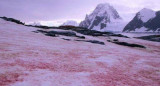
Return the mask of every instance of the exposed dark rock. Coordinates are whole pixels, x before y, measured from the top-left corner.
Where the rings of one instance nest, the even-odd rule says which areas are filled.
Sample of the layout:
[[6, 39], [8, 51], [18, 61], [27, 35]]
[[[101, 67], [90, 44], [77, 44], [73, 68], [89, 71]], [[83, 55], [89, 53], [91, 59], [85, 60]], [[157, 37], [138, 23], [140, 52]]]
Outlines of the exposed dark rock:
[[114, 42], [118, 42], [118, 39], [113, 39]]
[[123, 32], [124, 32], [128, 31], [126, 32], [135, 31], [136, 28], [140, 28], [144, 26], [143, 25], [142, 19], [141, 21], [138, 17], [139, 14], [137, 12], [137, 14], [133, 19], [133, 20], [128, 23], [123, 30]]
[[[32, 27], [36, 27], [44, 29], [56, 29], [67, 30], [71, 30], [84, 35], [95, 36], [109, 36], [122, 37], [129, 38], [129, 37], [119, 34], [115, 34], [111, 32], [101, 32], [93, 30], [88, 29], [86, 28], [80, 27], [70, 26], [66, 26], [54, 27], [40, 26], [30, 26]], [[83, 36], [79, 36], [79, 38], [85, 39], [85, 37]]]
[[71, 36], [76, 37], [77, 36], [75, 32], [65, 31], [49, 31], [48, 33], [56, 34], [58, 35]]
[[132, 47], [145, 48], [147, 48], [145, 46], [137, 44], [132, 44], [125, 42], [111, 42], [119, 45], [121, 45], [131, 47]]
[[[100, 23], [104, 18], [105, 17], [96, 16], [95, 19], [92, 24], [90, 28], [88, 29], [92, 29], [94, 26], [98, 26]], [[101, 29], [103, 29], [102, 27]]]
[[37, 31], [32, 31], [32, 32], [36, 33], [40, 33]]
[[81, 39], [85, 39], [85, 36], [75, 36]]
[[74, 41], [79, 41], [92, 43], [96, 44], [105, 45], [105, 44], [106, 43], [95, 40], [76, 40]]
[[56, 37], [56, 34], [55, 34], [51, 32], [48, 32], [44, 35], [49, 36]]
[[110, 36], [120, 37], [129, 38], [128, 36], [125, 36], [121, 34], [111, 34]]
[[47, 31], [40, 30], [36, 30], [38, 31], [36, 32], [47, 33]]
[[75, 26], [67, 25], [63, 26], [59, 26], [59, 28], [67, 28], [68, 29], [73, 28], [77, 28]]
[[111, 42], [111, 40], [108, 40], [106, 41]]
[[[160, 28], [159, 30], [160, 26], [160, 11], [157, 11], [156, 13], [155, 11], [156, 17], [150, 19], [146, 22], [142, 21], [140, 17], [138, 16], [141, 16], [140, 12], [138, 12], [134, 18], [127, 24], [123, 30], [123, 32], [128, 32], [132, 31], [133, 32], [137, 29], [142, 29], [140, 28], [145, 27], [147, 30], [143, 32], [153, 31], [151, 32], [160, 32]], [[147, 16], [142, 16], [144, 17], [145, 17]]]
[[103, 23], [101, 23], [101, 29], [105, 28], [106, 26], [107, 28], [107, 25]]
[[[160, 28], [160, 11], [159, 11], [157, 12], [156, 13], [156, 17], [145, 23], [144, 24], [145, 27], [149, 28], [149, 30], [151, 30], [155, 31], [159, 28]], [[160, 30], [160, 29], [159, 29], [159, 30]]]
[[85, 37], [84, 36], [80, 36], [76, 35], [76, 33], [75, 32], [67, 31], [46, 31], [42, 30], [38, 30], [33, 32], [35, 32], [35, 33], [39, 32], [45, 34], [46, 36], [50, 36], [55, 37], [59, 35], [67, 36], [72, 37], [77, 37], [81, 39], [85, 39]]
[[13, 18], [1, 17], [0, 18], [5, 20], [8, 21], [13, 22], [18, 24], [25, 25], [24, 23], [23, 23], [19, 20], [17, 20]]
[[101, 32], [93, 30], [85, 29], [87, 28], [75, 27], [59, 27], [59, 29], [70, 30], [74, 31], [78, 33], [80, 33], [84, 35], [97, 36], [102, 36], [114, 34], [110, 32]]
[[160, 42], [160, 35], [152, 35], [148, 36], [136, 37], [135, 38], [146, 40], [151, 41]]
[[71, 39], [62, 38], [63, 40], [70, 41]]

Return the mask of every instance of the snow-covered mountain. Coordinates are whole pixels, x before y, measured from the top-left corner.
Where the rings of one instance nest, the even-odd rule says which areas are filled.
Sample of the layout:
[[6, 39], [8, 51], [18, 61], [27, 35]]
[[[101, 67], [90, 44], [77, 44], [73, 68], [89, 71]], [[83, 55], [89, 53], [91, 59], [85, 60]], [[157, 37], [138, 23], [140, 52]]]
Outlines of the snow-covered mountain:
[[77, 22], [72, 20], [69, 20], [65, 22], [60, 26], [78, 26], [78, 23]]
[[39, 22], [31, 22], [26, 25], [38, 26], [40, 26], [43, 25]]
[[90, 15], [86, 15], [86, 16], [85, 20], [81, 22], [79, 26], [82, 27], [83, 27], [94, 30], [103, 31], [110, 31], [108, 30], [114, 31], [118, 31], [118, 28], [122, 28], [121, 31], [122, 31], [124, 27], [123, 28], [124, 24], [122, 22], [123, 20], [122, 19], [114, 7], [107, 3], [102, 3], [104, 4], [99, 4], [96, 8]]
[[157, 12], [150, 9], [145, 8], [143, 9], [137, 13], [135, 17], [126, 25], [123, 31], [124, 32], [160, 32], [160, 11], [157, 11]]

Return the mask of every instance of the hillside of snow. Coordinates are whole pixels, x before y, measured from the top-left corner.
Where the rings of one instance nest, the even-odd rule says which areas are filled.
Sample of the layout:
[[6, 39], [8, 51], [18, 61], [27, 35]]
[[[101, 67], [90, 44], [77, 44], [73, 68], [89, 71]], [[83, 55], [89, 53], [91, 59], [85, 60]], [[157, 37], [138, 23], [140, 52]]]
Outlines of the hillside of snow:
[[[155, 42], [147, 41], [133, 38], [129, 38], [101, 36], [97, 37], [95, 36], [83, 35], [79, 33], [75, 32], [77, 36], [85, 36], [85, 40], [97, 40], [105, 43], [105, 45], [96, 44], [92, 43], [79, 41], [74, 40], [83, 40], [76, 37], [60, 35], [52, 36], [54, 35], [47, 36], [41, 33], [36, 33], [37, 30], [45, 32], [46, 31], [58, 31], [63, 32], [69, 30], [53, 29], [43, 29], [23, 26], [0, 19], [0, 86], [160, 86], [160, 76], [160, 42]], [[145, 46], [146, 48], [129, 47], [115, 44], [106, 40], [118, 39], [120, 41], [131, 43], [136, 43]]]

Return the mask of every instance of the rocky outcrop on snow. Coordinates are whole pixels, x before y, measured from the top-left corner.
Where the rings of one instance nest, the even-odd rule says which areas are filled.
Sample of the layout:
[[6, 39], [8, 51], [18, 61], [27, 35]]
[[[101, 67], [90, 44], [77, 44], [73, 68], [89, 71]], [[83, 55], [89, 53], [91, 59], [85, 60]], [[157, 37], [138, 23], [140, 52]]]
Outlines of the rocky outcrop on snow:
[[19, 20], [12, 18], [4, 17], [0, 17], [1, 19], [12, 22], [19, 24], [26, 25], [24, 23]]
[[159, 23], [160, 19], [160, 11], [157, 11], [157, 12], [150, 9], [145, 8], [143, 9], [137, 13], [135, 17], [126, 25], [123, 31], [124, 32], [160, 32], [160, 21]]

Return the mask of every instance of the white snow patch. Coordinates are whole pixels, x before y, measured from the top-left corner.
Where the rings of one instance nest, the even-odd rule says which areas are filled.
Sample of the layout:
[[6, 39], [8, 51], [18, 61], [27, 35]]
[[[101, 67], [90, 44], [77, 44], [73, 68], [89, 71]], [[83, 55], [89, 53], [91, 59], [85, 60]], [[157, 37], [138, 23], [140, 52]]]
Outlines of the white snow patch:
[[110, 66], [115, 65], [113, 64], [118, 62], [117, 57], [115, 58], [116, 57], [112, 55], [108, 55], [108, 56], [99, 57], [91, 60], [98, 62], [102, 62], [106, 63]]
[[[133, 31], [133, 32], [147, 32], [147, 28], [144, 27], [138, 28], [135, 29], [135, 31]], [[132, 32], [132, 31], [131, 31]]]
[[156, 12], [150, 9], [145, 8], [141, 10], [140, 13], [139, 17], [144, 23], [153, 18], [156, 16]]

